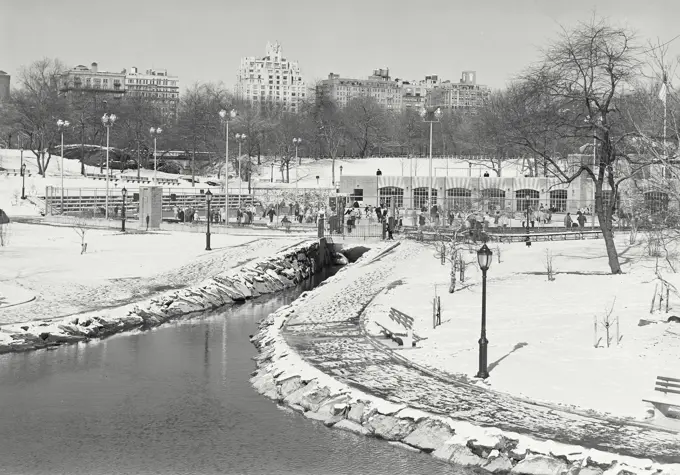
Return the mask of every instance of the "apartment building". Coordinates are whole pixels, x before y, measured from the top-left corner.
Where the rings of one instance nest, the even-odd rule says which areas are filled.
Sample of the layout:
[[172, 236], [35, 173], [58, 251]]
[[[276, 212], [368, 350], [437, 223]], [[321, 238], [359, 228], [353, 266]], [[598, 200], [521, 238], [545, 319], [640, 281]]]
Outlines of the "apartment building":
[[341, 78], [339, 74], [330, 73], [327, 79], [322, 81], [320, 86], [326, 95], [331, 98], [341, 107], [345, 107], [353, 97], [365, 96], [374, 98], [378, 103], [391, 110], [400, 110], [402, 107], [402, 97], [403, 93], [401, 83], [396, 80], [392, 80], [389, 75], [389, 69], [376, 69], [371, 76], [366, 79]]
[[456, 83], [445, 81], [433, 87], [430, 92], [430, 97], [429, 104], [433, 106], [438, 106], [447, 109], [454, 109], [473, 110], [481, 106], [490, 94], [490, 87], [483, 85], [476, 84], [476, 71], [463, 71], [460, 82]]
[[238, 72], [235, 90], [237, 98], [257, 106], [271, 106], [276, 105], [289, 112], [298, 112], [308, 93], [306, 84], [302, 77], [300, 68], [297, 62], [289, 60], [283, 56], [281, 46], [278, 42], [272, 44], [268, 42], [266, 46], [266, 55], [262, 57], [245, 57], [241, 59], [241, 63]]
[[60, 91], [63, 93], [69, 93], [75, 91], [90, 93], [99, 93], [114, 97], [122, 97], [125, 92], [125, 71], [117, 72], [111, 72], [100, 70], [97, 63], [93, 62], [89, 68], [83, 65], [79, 65], [63, 73], [60, 78]]
[[0, 70], [0, 101], [3, 101], [9, 98], [10, 92], [10, 82], [11, 76], [4, 71]]
[[133, 67], [128, 71], [124, 70], [125, 76], [125, 86], [126, 94], [130, 96], [139, 96], [147, 98], [157, 104], [163, 114], [176, 114], [180, 91], [180, 82], [178, 77], [169, 75], [166, 69], [148, 69], [144, 72], [140, 72], [137, 67]]

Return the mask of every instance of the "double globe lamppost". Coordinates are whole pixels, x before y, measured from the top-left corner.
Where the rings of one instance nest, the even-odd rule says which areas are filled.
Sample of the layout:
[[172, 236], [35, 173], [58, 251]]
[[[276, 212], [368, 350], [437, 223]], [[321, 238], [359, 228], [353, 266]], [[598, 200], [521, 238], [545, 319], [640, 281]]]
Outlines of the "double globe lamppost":
[[229, 177], [228, 172], [229, 143], [229, 121], [237, 116], [237, 112], [234, 108], [229, 111], [222, 109], [219, 113], [220, 117], [225, 124], [225, 173], [224, 171], [225, 179], [225, 226], [228, 226], [229, 214], [229, 202], [228, 181]]
[[439, 107], [432, 109], [430, 109], [423, 107], [420, 112], [420, 116], [422, 117], [423, 121], [430, 124], [429, 131], [429, 175], [428, 198], [428, 214], [431, 208], [434, 204], [432, 199], [433, 179], [432, 153], [433, 135], [433, 123], [440, 122], [442, 115], [442, 111]]
[[109, 159], [109, 153], [110, 133], [110, 129], [114, 124], [118, 117], [114, 114], [106, 113], [101, 118], [103, 124], [106, 128], [107, 133], [106, 136], [106, 186], [105, 209], [105, 218], [108, 219], [109, 209], [109, 184], [110, 180]]
[[490, 267], [493, 253], [492, 252], [485, 243], [477, 252], [478, 263], [482, 273], [482, 303], [481, 326], [481, 335], [479, 341], [479, 369], [476, 377], [484, 379], [488, 378], [487, 355], [488, 341], [486, 335], [486, 276], [487, 272]]
[[207, 206], [206, 219], [207, 223], [206, 240], [206, 246], [205, 250], [210, 252], [211, 248], [210, 239], [211, 235], [210, 232], [211, 210], [211, 203], [213, 195], [210, 190], [206, 190], [205, 197]]
[[20, 170], [22, 178], [22, 190], [21, 199], [24, 200], [26, 199], [25, 192], [25, 182], [26, 168], [26, 164], [22, 162]]
[[293, 138], [293, 143], [295, 147], [295, 159], [296, 165], [295, 169], [296, 175], [295, 177], [296, 181], [296, 195], [297, 197], [298, 189], [298, 170], [299, 166], [298, 159], [298, 148], [301, 144], [303, 139], [299, 138]]
[[236, 133], [235, 138], [238, 144], [238, 164], [239, 186], [239, 192], [238, 203], [239, 209], [241, 206], [242, 181], [241, 166], [241, 150], [242, 144], [247, 138], [246, 134], [242, 134]]
[[61, 173], [61, 212], [64, 213], [64, 132], [70, 125], [69, 121], [59, 119], [57, 122], [57, 126], [60, 133], [61, 139], [61, 158], [60, 163]]
[[157, 182], [157, 137], [161, 135], [163, 131], [161, 127], [151, 127], [149, 131], [151, 136], [153, 137], [154, 145], [154, 174], [153, 178], [154, 182]]

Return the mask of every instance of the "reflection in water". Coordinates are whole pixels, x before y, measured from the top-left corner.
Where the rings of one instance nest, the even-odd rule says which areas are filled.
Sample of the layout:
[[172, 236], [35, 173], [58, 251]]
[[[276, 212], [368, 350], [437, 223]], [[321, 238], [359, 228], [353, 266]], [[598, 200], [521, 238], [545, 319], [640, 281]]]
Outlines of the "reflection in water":
[[256, 329], [256, 322], [271, 312], [287, 304], [302, 291], [297, 289], [277, 296], [232, 307], [215, 315], [177, 321], [149, 331], [117, 336], [98, 342], [61, 347], [53, 350], [0, 356], [0, 473], [21, 474], [254, 474], [378, 474], [451, 473], [453, 468], [424, 455], [397, 449], [381, 441], [327, 428], [298, 414], [283, 411], [275, 404], [257, 394], [248, 383], [255, 366], [252, 359], [257, 353], [248, 338]]

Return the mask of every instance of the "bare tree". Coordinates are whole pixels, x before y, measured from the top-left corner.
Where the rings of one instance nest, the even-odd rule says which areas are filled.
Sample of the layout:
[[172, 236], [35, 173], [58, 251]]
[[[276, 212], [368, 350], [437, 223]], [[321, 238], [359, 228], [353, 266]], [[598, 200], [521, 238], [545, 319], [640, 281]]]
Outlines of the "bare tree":
[[350, 100], [344, 110], [344, 120], [346, 124], [345, 131], [347, 138], [355, 144], [359, 153], [359, 157], [363, 158], [369, 155], [374, 147], [386, 141], [387, 135], [386, 127], [387, 125], [388, 111], [372, 97], [368, 96], [360, 96]]

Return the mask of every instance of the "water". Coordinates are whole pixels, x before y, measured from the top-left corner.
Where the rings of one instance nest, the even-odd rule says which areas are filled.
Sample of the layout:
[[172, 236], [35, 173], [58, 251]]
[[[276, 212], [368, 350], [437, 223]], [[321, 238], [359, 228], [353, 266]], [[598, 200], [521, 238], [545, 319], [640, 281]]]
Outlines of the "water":
[[323, 474], [423, 474], [463, 473], [429, 456], [391, 447], [386, 442], [332, 429], [281, 408], [255, 392], [248, 381], [255, 365], [251, 358], [257, 354], [248, 337], [256, 331], [256, 321], [296, 298], [304, 289], [300, 288], [267, 298], [261, 298], [211, 315], [181, 320], [147, 332], [115, 336], [102, 341], [28, 353], [0, 355], [0, 473], [14, 474]]

